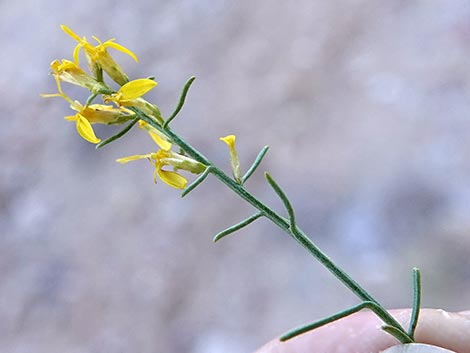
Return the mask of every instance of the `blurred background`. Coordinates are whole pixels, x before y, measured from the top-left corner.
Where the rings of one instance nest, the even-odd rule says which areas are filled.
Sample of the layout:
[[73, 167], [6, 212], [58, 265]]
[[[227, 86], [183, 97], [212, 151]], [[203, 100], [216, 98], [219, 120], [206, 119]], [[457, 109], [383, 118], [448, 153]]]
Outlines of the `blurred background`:
[[[62, 119], [72, 113], [64, 99], [40, 99], [39, 94], [57, 91], [48, 66], [53, 59], [71, 57], [75, 42], [60, 30], [59, 24], [67, 24], [82, 37], [112, 38], [136, 52], [140, 63], [109, 49], [132, 78], [155, 75], [159, 86], [146, 96], [168, 115], [174, 108], [185, 80], [192, 75], [198, 76], [182, 112], [172, 127], [230, 174], [227, 148], [218, 138], [234, 132], [245, 171], [264, 144], [272, 146], [260, 170], [247, 184], [248, 189], [281, 212], [285, 211], [262, 177], [268, 169], [289, 195], [297, 211], [299, 224], [315, 242], [390, 309], [412, 305], [411, 268], [416, 265], [423, 270], [424, 306], [455, 310], [470, 308], [470, 63], [470, 3], [466, 1], [319, 1], [273, 2], [268, 0], [102, 1], [4, 0], [0, 2], [0, 88], [1, 98], [0, 159], [0, 349], [12, 353], [94, 352], [247, 353], [289, 329], [356, 304], [358, 300], [293, 241], [264, 219], [214, 245], [211, 239], [215, 233], [253, 213], [252, 209], [211, 178], [183, 200], [178, 190], [152, 182], [153, 168], [144, 161], [123, 166], [113, 161], [122, 156], [151, 152], [155, 147], [149, 137], [136, 129], [114, 144], [98, 151], [76, 134], [75, 125]], [[83, 99], [82, 90], [67, 85], [68, 94]], [[97, 136], [106, 137], [116, 130], [97, 127]]]

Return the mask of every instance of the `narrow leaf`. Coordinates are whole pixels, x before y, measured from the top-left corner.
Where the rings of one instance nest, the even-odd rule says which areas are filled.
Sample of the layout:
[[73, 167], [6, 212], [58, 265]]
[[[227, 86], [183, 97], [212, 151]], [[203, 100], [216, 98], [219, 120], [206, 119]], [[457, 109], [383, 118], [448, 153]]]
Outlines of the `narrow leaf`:
[[289, 200], [284, 192], [276, 182], [270, 175], [270, 174], [266, 172], [265, 177], [273, 189], [281, 199], [285, 206], [287, 210], [289, 217], [291, 230], [296, 228], [295, 216], [293, 208]]
[[203, 173], [192, 183], [185, 189], [181, 196], [182, 197], [186, 196], [188, 194], [198, 186], [202, 183], [209, 174], [211, 170], [211, 167], [207, 167]]
[[193, 76], [188, 79], [188, 80], [183, 88], [178, 104], [174, 111], [171, 115], [165, 122], [163, 125], [163, 128], [166, 128], [173, 119], [175, 118], [182, 108], [184, 104], [189, 88], [196, 78], [197, 77]]
[[415, 267], [413, 270], [413, 293], [414, 291], [413, 300], [413, 304], [411, 317], [410, 321], [410, 325], [408, 330], [408, 334], [411, 338], [415, 338], [414, 337], [415, 330], [418, 322], [420, 310], [421, 302], [421, 274], [420, 269]]
[[214, 236], [213, 241], [216, 242], [218, 241], [224, 237], [239, 230], [244, 227], [250, 224], [265, 214], [263, 212], [259, 212], [242, 221], [228, 228], [221, 232], [220, 232]]
[[129, 131], [130, 131], [133, 126], [138, 122], [139, 118], [134, 118], [131, 122], [130, 124], [129, 124], [122, 130], [116, 134], [104, 140], [97, 144], [95, 148], [98, 149], [118, 139], [124, 135]]
[[286, 341], [307, 332], [325, 325], [332, 322], [353, 314], [365, 308], [369, 308], [375, 304], [372, 302], [365, 301], [357, 305], [345, 310], [323, 319], [303, 326], [292, 330], [280, 337], [280, 341]]
[[260, 152], [259, 153], [252, 165], [245, 174], [242, 178], [242, 185], [247, 181], [256, 170], [262, 161], [264, 157], [268, 151], [269, 150], [269, 146], [264, 146]]

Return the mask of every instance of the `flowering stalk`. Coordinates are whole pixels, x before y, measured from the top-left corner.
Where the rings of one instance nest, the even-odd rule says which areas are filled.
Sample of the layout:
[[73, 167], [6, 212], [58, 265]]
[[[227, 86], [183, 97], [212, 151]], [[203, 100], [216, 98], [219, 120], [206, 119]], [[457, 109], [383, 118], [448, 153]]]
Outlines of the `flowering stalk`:
[[[384, 322], [382, 329], [403, 343], [414, 343], [414, 333], [419, 316], [421, 288], [419, 269], [413, 269], [414, 296], [413, 308], [408, 331], [373, 297], [322, 251], [297, 225], [294, 208], [284, 191], [269, 173], [265, 173], [266, 180], [284, 204], [288, 217], [282, 216], [257, 198], [245, 188], [244, 184], [259, 167], [268, 150], [268, 146], [263, 147], [254, 162], [243, 176], [241, 172], [239, 157], [235, 147], [235, 135], [229, 135], [220, 139], [228, 145], [233, 178], [229, 176], [222, 170], [170, 128], [169, 124], [178, 114], [183, 106], [189, 89], [195, 78], [191, 77], [183, 88], [179, 101], [174, 112], [165, 120], [158, 107], [141, 98], [158, 84], [151, 78], [129, 81], [125, 73], [109, 54], [105, 48], [110, 47], [128, 54], [137, 61], [135, 55], [126, 48], [113, 42], [112, 40], [93, 46], [77, 35], [68, 27], [62, 26], [63, 30], [79, 43], [73, 53], [74, 61], [54, 61], [52, 67], [59, 93], [44, 96], [48, 97], [59, 96], [66, 99], [77, 113], [73, 118], [77, 123], [77, 130], [83, 138], [100, 148], [122, 137], [137, 123], [142, 130], [146, 131], [159, 147], [159, 151], [120, 158], [116, 160], [122, 164], [146, 158], [154, 167], [154, 179], [156, 183], [158, 178], [175, 189], [183, 189], [183, 197], [194, 190], [211, 174], [254, 208], [256, 213], [244, 220], [218, 233], [214, 238], [216, 242], [263, 217], [268, 219], [301, 245], [360, 299], [359, 304], [324, 319], [288, 332], [279, 339], [284, 341], [364, 309], [370, 309]], [[70, 99], [63, 92], [60, 85], [61, 81], [87, 88], [92, 93], [84, 106]], [[131, 121], [122, 131], [102, 141], [94, 136], [91, 124], [95, 123], [114, 124], [122, 124]], [[78, 53], [83, 47], [89, 68], [90, 75], [79, 67]], [[109, 87], [104, 81], [103, 70], [121, 87], [116, 91]], [[186, 179], [181, 175], [180, 170], [199, 175], [189, 186]], [[91, 104], [101, 93], [105, 103], [112, 103], [117, 106]], [[171, 150], [174, 146], [181, 148], [178, 153]]]

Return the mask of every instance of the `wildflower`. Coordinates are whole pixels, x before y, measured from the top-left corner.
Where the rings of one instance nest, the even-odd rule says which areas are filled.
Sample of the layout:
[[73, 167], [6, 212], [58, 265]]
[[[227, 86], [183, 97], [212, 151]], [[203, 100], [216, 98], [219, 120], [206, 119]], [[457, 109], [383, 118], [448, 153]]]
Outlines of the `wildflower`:
[[229, 136], [221, 137], [220, 140], [224, 142], [228, 145], [230, 153], [231, 165], [233, 175], [235, 180], [239, 183], [241, 183], [242, 179], [240, 168], [240, 164], [237, 152], [235, 146], [236, 136], [234, 135], [227, 135]]
[[99, 43], [95, 46], [86, 41], [86, 37], [81, 38], [68, 27], [64, 25], [61, 25], [61, 29], [67, 34], [78, 42], [78, 43], [74, 50], [73, 55], [74, 61], [77, 66], [79, 65], [79, 52], [81, 48], [83, 48], [90, 70], [95, 76], [99, 77], [98, 73], [99, 69], [103, 69], [114, 81], [120, 85], [127, 83], [129, 79], [120, 66], [115, 61], [107, 51], [108, 46], [132, 57], [137, 63], [138, 60], [135, 54], [123, 46], [114, 42], [114, 38], [102, 43], [97, 37], [93, 36], [91, 37]]
[[156, 152], [142, 155], [135, 155], [118, 159], [116, 161], [122, 164], [129, 163], [127, 162], [143, 159], [147, 159], [155, 166], [154, 177], [154, 182], [156, 183], [157, 176], [164, 182], [174, 188], [181, 189], [186, 188], [187, 182], [186, 178], [185, 178], [175, 171], [164, 170], [163, 167], [167, 166], [171, 166], [176, 170], [185, 170], [195, 174], [201, 174], [206, 168], [204, 165], [191, 158], [172, 151], [166, 151], [162, 149]]
[[75, 121], [78, 134], [87, 141], [91, 143], [98, 143], [101, 141], [95, 134], [91, 125], [96, 123], [105, 124], [113, 124], [122, 123], [128, 120], [132, 117], [131, 112], [124, 108], [115, 108], [109, 105], [96, 104], [86, 105], [84, 106], [80, 103], [71, 99], [62, 91], [59, 79], [55, 76], [58, 88], [58, 93], [52, 94], [42, 94], [42, 96], [46, 98], [53, 97], [61, 97], [70, 103], [70, 107], [77, 112], [75, 115], [65, 117], [66, 120]]
[[59, 60], [54, 60], [51, 64], [52, 73], [58, 80], [80, 86], [89, 89], [92, 93], [96, 94], [108, 90], [105, 86], [87, 73], [73, 62], [68, 60], [63, 59], [61, 63]]
[[140, 110], [146, 114], [156, 119], [158, 123], [163, 124], [163, 118], [158, 107], [148, 102], [141, 97], [156, 86], [158, 84], [154, 80], [142, 78], [125, 83], [116, 93], [103, 97], [106, 103], [111, 101], [120, 106], [125, 106], [134, 107]]

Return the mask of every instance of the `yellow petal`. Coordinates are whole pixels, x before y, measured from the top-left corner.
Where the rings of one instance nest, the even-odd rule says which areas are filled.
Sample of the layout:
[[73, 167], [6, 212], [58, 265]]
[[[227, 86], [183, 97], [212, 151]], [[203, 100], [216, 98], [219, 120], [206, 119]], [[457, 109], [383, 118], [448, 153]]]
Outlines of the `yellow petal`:
[[220, 138], [220, 139], [228, 145], [230, 154], [230, 159], [232, 170], [233, 175], [235, 179], [238, 183], [241, 183], [242, 179], [240, 168], [240, 164], [237, 152], [235, 147], [235, 143], [236, 139], [235, 135], [228, 135], [228, 136]]
[[56, 73], [58, 73], [61, 71], [73, 68], [73, 69], [77, 69], [78, 67], [71, 61], [64, 59], [62, 59], [62, 62], [58, 60], [54, 60], [50, 65], [51, 69]]
[[221, 137], [220, 140], [226, 143], [229, 147], [231, 149], [235, 147], [236, 136], [234, 135], [227, 135], [229, 136]]
[[151, 154], [148, 154], [144, 155], [134, 155], [117, 159], [116, 158], [116, 162], [123, 164], [125, 164], [129, 162], [142, 159], [146, 159], [151, 158]]
[[58, 72], [61, 65], [60, 61], [58, 60], [53, 60], [55, 61], [51, 62], [50, 66], [53, 72], [56, 73]]
[[82, 46], [80, 43], [76, 45], [73, 52], [73, 57], [75, 65], [79, 66], [79, 52], [82, 47]]
[[159, 176], [162, 181], [174, 188], [180, 189], [184, 189], [185, 188], [187, 184], [187, 180], [176, 172], [169, 171], [165, 171], [161, 169], [157, 170]]
[[81, 40], [82, 39], [67, 26], [65, 25], [60, 25], [61, 29], [67, 34], [74, 39], [80, 42]]
[[172, 145], [172, 143], [163, 138], [158, 134], [156, 132], [150, 131], [149, 130], [149, 134], [156, 144], [162, 149], [166, 151], [168, 151], [171, 149]]
[[119, 89], [119, 93], [121, 93], [121, 100], [125, 101], [135, 99], [140, 97], [155, 87], [158, 83], [153, 80], [149, 79], [136, 79], [125, 84]]
[[146, 130], [157, 145], [161, 148], [166, 151], [170, 150], [172, 145], [164, 135], [156, 129], [146, 122], [142, 120], [139, 120], [139, 127]]
[[81, 115], [77, 113], [76, 125], [77, 131], [81, 137], [88, 141], [88, 142], [93, 143], [95, 144], [100, 142], [101, 140], [97, 138], [93, 130], [91, 125], [87, 119]]
[[122, 52], [130, 56], [137, 62], [138, 62], [138, 59], [136, 55], [131, 51], [125, 47], [112, 41], [111, 39], [103, 44], [106, 47], [110, 47], [117, 50]]

